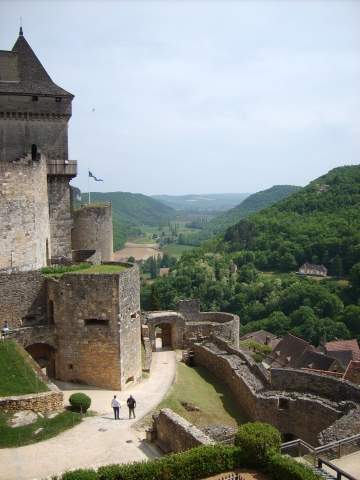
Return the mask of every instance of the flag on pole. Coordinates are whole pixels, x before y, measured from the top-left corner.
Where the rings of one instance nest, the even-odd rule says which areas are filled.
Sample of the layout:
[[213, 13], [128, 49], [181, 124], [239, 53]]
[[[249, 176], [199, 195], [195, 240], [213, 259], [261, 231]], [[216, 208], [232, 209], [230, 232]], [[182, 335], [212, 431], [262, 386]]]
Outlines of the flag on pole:
[[92, 174], [92, 173], [89, 169], [88, 172], [88, 176], [94, 179], [94, 180], [99, 182], [100, 180], [102, 183], [103, 179], [98, 178]]

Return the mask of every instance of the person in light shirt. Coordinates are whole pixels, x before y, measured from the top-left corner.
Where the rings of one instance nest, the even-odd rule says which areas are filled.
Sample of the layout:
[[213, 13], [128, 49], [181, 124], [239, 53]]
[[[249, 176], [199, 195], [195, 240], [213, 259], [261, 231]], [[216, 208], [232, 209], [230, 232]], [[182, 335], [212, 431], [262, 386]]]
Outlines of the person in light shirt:
[[117, 399], [116, 395], [115, 394], [111, 402], [111, 407], [113, 408], [114, 414], [114, 420], [119, 419], [120, 406], [120, 402]]

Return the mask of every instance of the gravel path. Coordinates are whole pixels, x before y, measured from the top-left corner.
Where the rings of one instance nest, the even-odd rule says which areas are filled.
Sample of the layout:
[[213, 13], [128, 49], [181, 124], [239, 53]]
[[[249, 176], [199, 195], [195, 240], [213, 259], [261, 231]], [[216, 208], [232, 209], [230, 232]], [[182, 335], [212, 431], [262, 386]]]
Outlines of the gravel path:
[[[163, 398], [174, 380], [176, 368], [175, 351], [159, 351], [153, 355], [153, 364], [150, 377], [140, 384], [119, 393], [114, 391], [87, 388], [82, 390], [91, 396], [92, 400], [91, 408], [97, 411], [99, 415], [85, 419], [81, 424], [49, 440], [32, 445], [16, 448], [0, 450], [0, 480], [22, 480], [43, 479], [47, 477], [70, 469], [95, 467], [111, 463], [123, 463], [157, 457], [159, 453], [154, 447], [143, 441], [144, 434], [132, 428], [137, 420], [149, 413]], [[124, 402], [130, 393], [137, 399], [136, 421], [128, 419], [128, 412]], [[119, 421], [114, 421], [110, 402], [115, 392], [123, 405]], [[62, 384], [67, 390], [63, 392], [66, 400], [72, 392], [70, 384]]]

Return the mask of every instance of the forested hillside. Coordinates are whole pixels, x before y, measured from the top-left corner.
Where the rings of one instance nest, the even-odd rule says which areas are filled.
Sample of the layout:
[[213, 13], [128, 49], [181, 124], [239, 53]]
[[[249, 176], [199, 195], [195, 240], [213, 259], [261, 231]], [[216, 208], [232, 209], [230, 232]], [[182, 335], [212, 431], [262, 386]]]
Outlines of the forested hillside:
[[[322, 339], [360, 337], [360, 166], [336, 168], [288, 198], [240, 222], [227, 230], [225, 236], [206, 243], [200, 249], [183, 255], [169, 276], [157, 279], [150, 288], [143, 289], [142, 300], [146, 308], [174, 308], [178, 300], [184, 298], [200, 298], [203, 310], [220, 310], [232, 312], [240, 315], [243, 333], [264, 327], [278, 336], [290, 331], [316, 344]], [[319, 279], [299, 277], [295, 272], [300, 264], [306, 261], [325, 263], [333, 274], [346, 277]], [[233, 263], [238, 267], [235, 274]]]
[[245, 199], [237, 206], [217, 216], [206, 224], [204, 228], [204, 233], [206, 238], [210, 238], [212, 234], [223, 232], [230, 226], [234, 225], [242, 219], [265, 208], [270, 206], [279, 201], [298, 191], [302, 187], [287, 185], [277, 185], [268, 189], [252, 194]]
[[310, 183], [307, 187], [286, 199], [259, 213], [241, 221], [227, 230], [224, 237], [227, 247], [231, 251], [252, 251], [255, 255], [255, 264], [259, 269], [289, 271], [294, 270], [304, 262], [321, 263], [328, 267], [331, 274], [338, 275], [348, 273], [352, 265], [360, 260], [360, 165], [337, 168]]
[[[114, 249], [117, 250], [123, 246], [128, 236], [137, 234], [140, 226], [159, 226], [166, 225], [175, 213], [172, 208], [150, 197], [140, 194], [135, 194], [127, 192], [111, 192], [107, 193], [91, 192], [91, 203], [103, 203], [110, 202], [112, 206], [114, 233]], [[88, 194], [83, 192], [82, 197], [82, 203], [88, 202]]]

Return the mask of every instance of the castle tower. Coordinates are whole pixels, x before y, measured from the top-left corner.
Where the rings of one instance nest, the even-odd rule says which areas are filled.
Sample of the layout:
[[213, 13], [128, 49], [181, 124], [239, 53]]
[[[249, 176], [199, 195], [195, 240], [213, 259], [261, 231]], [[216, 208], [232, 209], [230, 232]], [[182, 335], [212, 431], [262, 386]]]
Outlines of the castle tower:
[[[0, 51], [0, 164], [11, 163], [13, 169], [18, 168], [18, 191], [8, 188], [7, 197], [1, 196], [0, 202], [12, 206], [12, 219], [17, 215], [16, 209], [20, 208], [17, 194], [21, 194], [21, 183], [22, 163], [33, 164], [43, 158], [46, 163], [47, 185], [47, 205], [50, 227], [50, 239], [47, 239], [48, 257], [71, 257], [71, 230], [72, 226], [69, 182], [76, 174], [76, 161], [68, 161], [68, 122], [71, 116], [71, 106], [74, 96], [54, 83], [38, 59], [23, 35], [22, 27], [12, 51]], [[4, 209], [0, 210], [0, 222], [3, 223], [1, 216]], [[36, 242], [36, 238], [27, 238], [31, 242]], [[3, 166], [1, 171], [5, 173], [7, 167]], [[18, 254], [20, 265], [21, 250]], [[20, 201], [22, 210], [25, 204]], [[39, 239], [40, 243], [44, 241], [43, 237]], [[29, 218], [32, 212], [27, 211]], [[33, 212], [34, 219], [37, 212]], [[6, 257], [8, 252], [3, 253]]]

